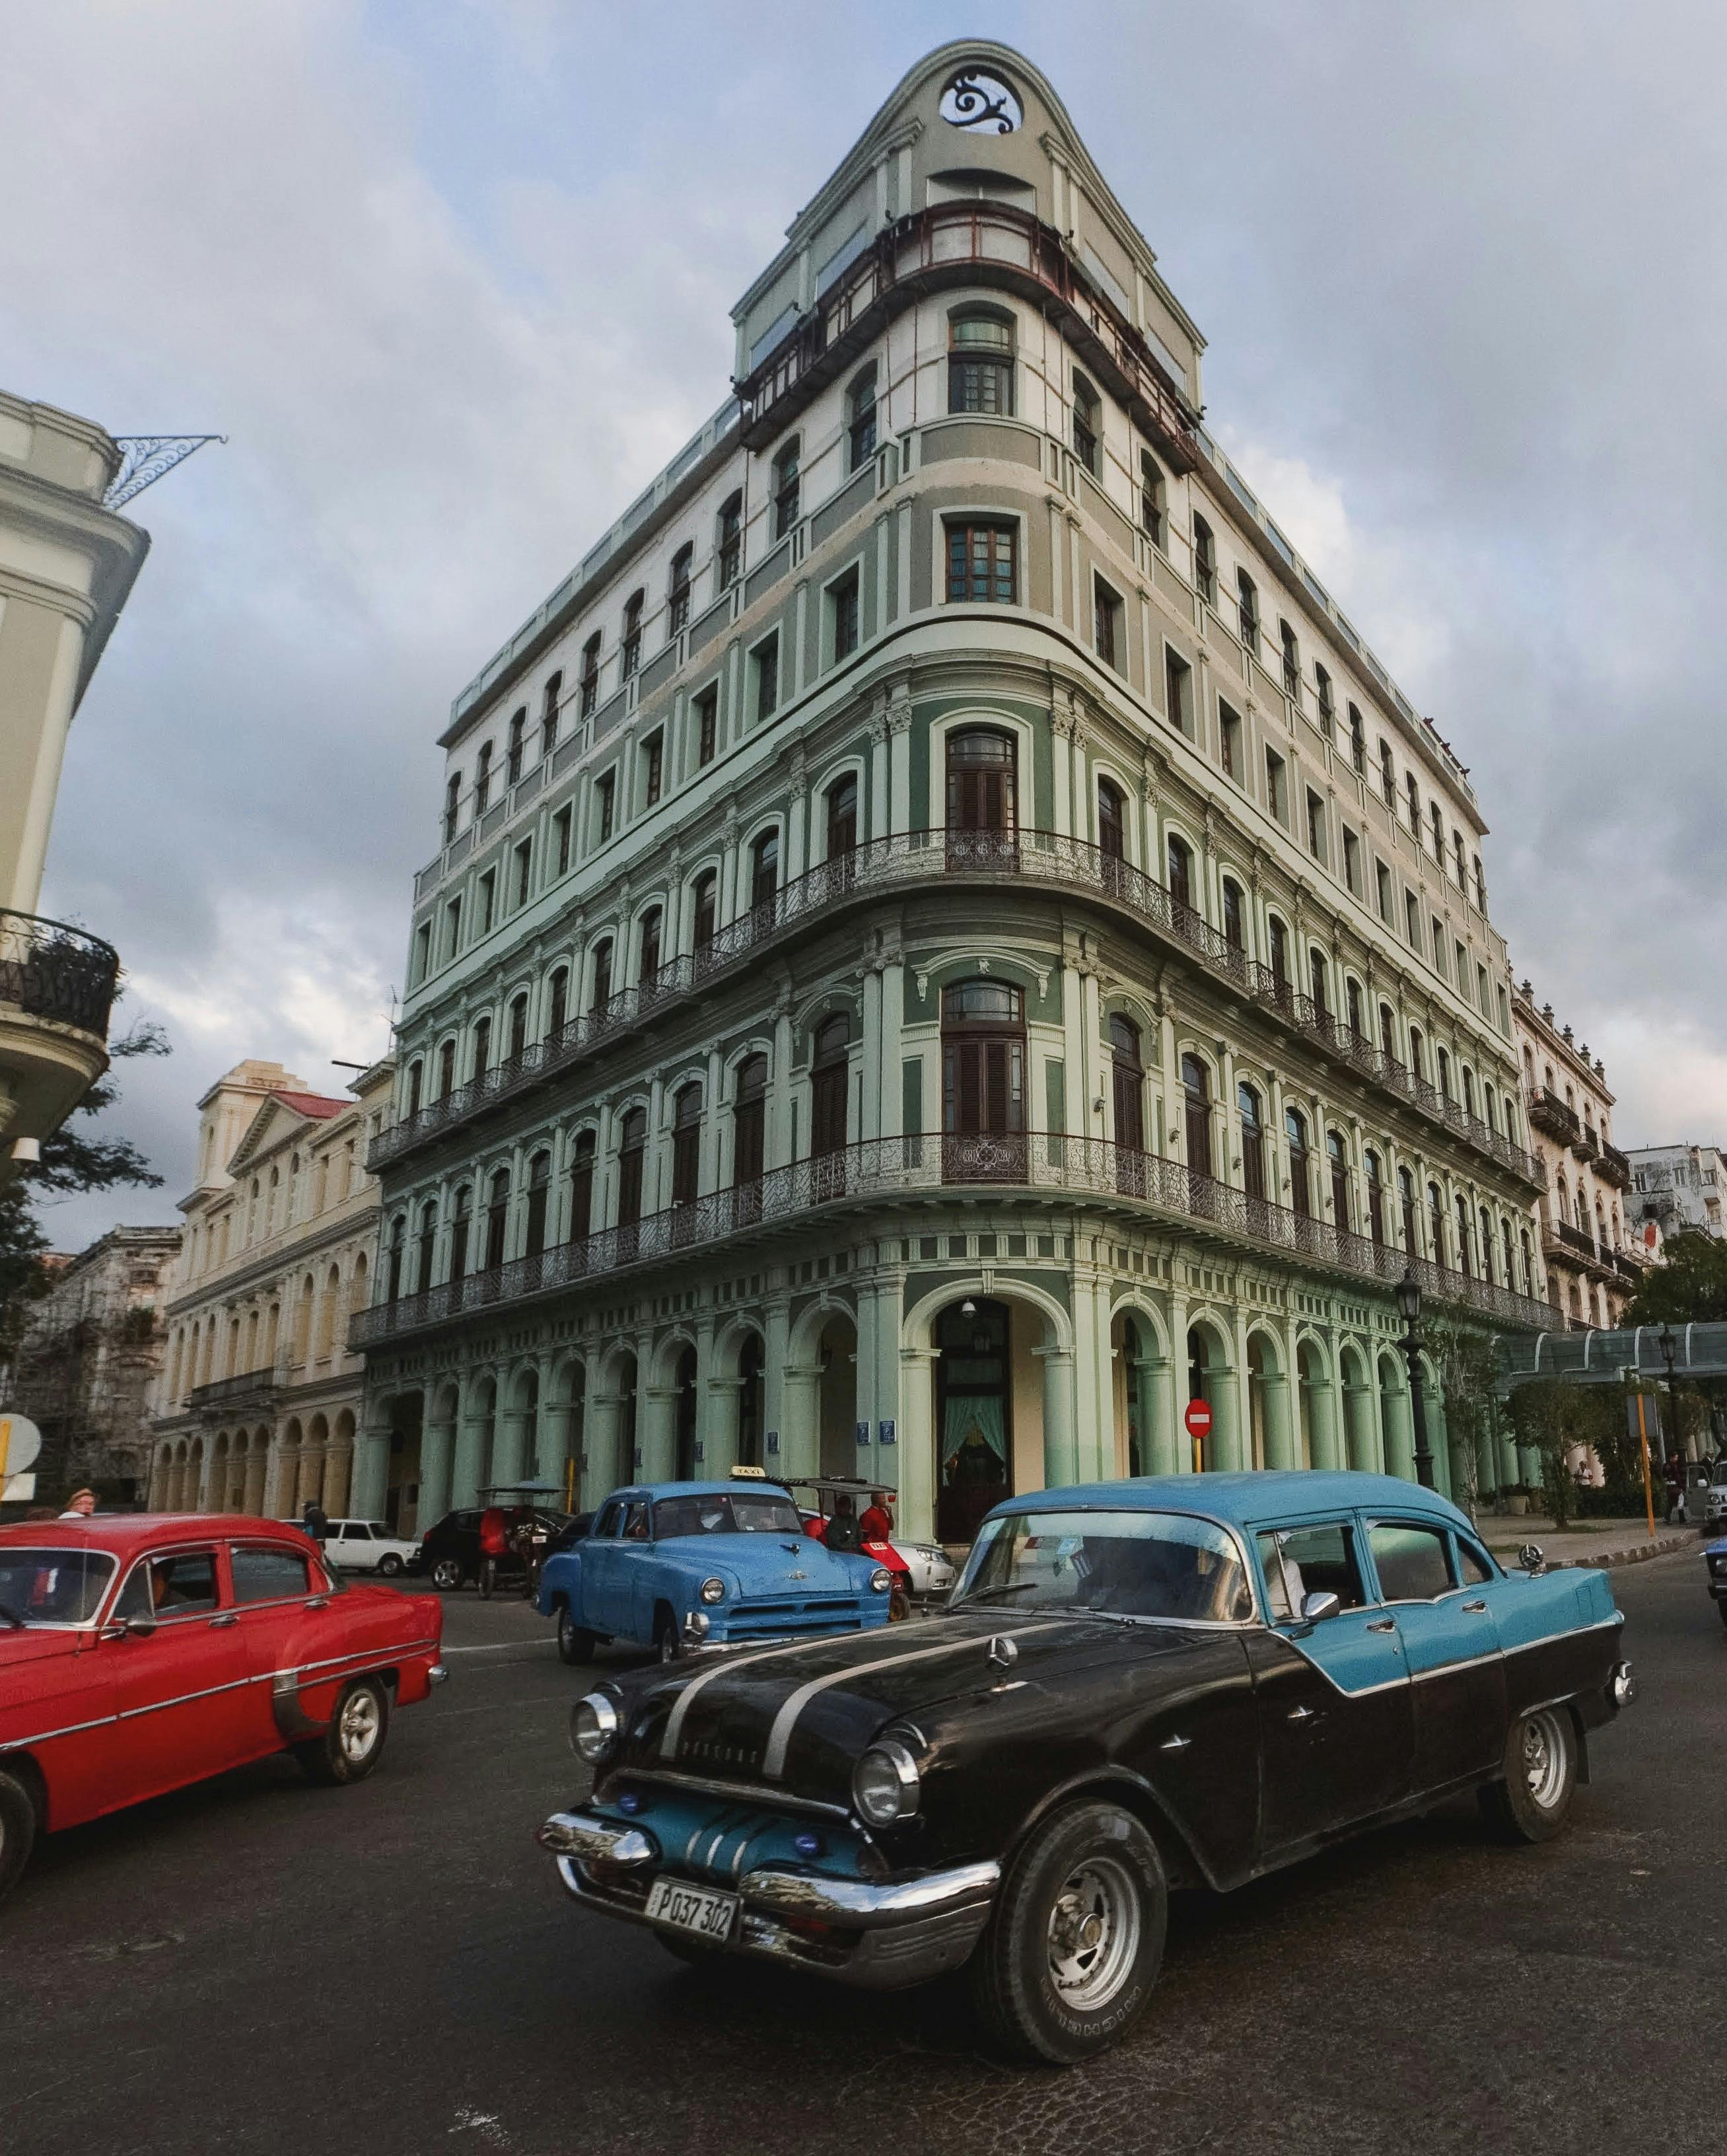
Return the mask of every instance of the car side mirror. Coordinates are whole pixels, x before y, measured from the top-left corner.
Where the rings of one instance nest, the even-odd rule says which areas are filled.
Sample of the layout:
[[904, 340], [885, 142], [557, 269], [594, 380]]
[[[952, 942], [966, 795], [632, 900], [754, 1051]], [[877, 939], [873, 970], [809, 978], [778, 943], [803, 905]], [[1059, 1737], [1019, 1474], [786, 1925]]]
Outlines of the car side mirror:
[[157, 1620], [152, 1616], [133, 1614], [123, 1619], [113, 1620], [103, 1629], [102, 1635], [105, 1640], [116, 1640], [128, 1637], [146, 1638], [152, 1636], [157, 1629]]
[[1304, 1594], [1300, 1609], [1301, 1620], [1306, 1624], [1317, 1624], [1336, 1615], [1342, 1607], [1338, 1594], [1329, 1591], [1314, 1591]]
[[1520, 1546], [1518, 1554], [1519, 1565], [1532, 1576], [1543, 1573], [1547, 1568], [1544, 1553], [1540, 1545], [1531, 1542]]

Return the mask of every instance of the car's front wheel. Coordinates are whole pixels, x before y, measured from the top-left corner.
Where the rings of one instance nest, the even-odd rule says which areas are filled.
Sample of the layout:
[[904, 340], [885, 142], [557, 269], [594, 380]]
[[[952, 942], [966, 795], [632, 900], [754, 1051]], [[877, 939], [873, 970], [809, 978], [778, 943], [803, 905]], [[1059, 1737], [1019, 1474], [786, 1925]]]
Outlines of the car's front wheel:
[[676, 1620], [669, 1609], [662, 1608], [656, 1618], [653, 1635], [653, 1649], [658, 1660], [663, 1664], [672, 1662], [679, 1652], [679, 1635]]
[[387, 1578], [399, 1577], [404, 1569], [402, 1558], [394, 1552], [385, 1553], [380, 1559], [377, 1568], [381, 1576]]
[[294, 1748], [305, 1772], [313, 1779], [331, 1785], [346, 1785], [365, 1779], [374, 1768], [385, 1745], [389, 1723], [389, 1696], [381, 1680], [367, 1676], [353, 1681], [341, 1692], [329, 1725], [320, 1736]]
[[0, 1899], [3, 1899], [21, 1876], [30, 1857], [37, 1830], [36, 1810], [30, 1789], [18, 1775], [0, 1764]]
[[430, 1577], [433, 1585], [441, 1591], [454, 1591], [464, 1584], [466, 1574], [459, 1560], [447, 1557], [435, 1560], [431, 1568]]
[[566, 1604], [560, 1606], [556, 1614], [556, 1634], [558, 1650], [562, 1661], [567, 1666], [582, 1666], [592, 1661], [597, 1645], [596, 1635], [575, 1623], [570, 1607]]
[[1063, 2065], [1077, 2063], [1114, 2046], [1144, 2009], [1161, 1969], [1167, 1920], [1168, 1888], [1162, 1862], [1151, 1834], [1133, 1815], [1110, 1803], [1085, 1803], [1064, 1809], [1038, 1830], [1014, 1861], [973, 1962], [974, 1991], [984, 2025], [1004, 2048], [1024, 2060]]
[[1569, 1711], [1562, 1707], [1540, 1709], [1514, 1720], [1506, 1743], [1504, 1779], [1482, 1789], [1481, 1805], [1489, 1822], [1510, 1840], [1539, 1844], [1555, 1837], [1566, 1825], [1577, 1783], [1578, 1741]]

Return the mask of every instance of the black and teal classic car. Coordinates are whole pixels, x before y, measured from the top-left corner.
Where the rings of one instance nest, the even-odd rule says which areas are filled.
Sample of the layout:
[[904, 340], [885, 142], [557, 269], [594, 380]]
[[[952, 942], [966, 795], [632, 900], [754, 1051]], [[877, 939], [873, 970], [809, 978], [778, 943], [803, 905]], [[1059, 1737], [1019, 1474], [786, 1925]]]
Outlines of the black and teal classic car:
[[1045, 1490], [1012, 1499], [988, 1514], [947, 1609], [892, 1631], [688, 1657], [664, 1670], [602, 1683], [575, 1707], [571, 1743], [597, 1776], [592, 1794], [539, 1830], [570, 1895], [592, 1912], [652, 1927], [672, 1953], [702, 1965], [741, 1953], [842, 1983], [886, 1989], [914, 1984], [969, 1963], [984, 2020], [1008, 2050], [1030, 2059], [1071, 2064], [1118, 2041], [1147, 2003], [1161, 1965], [1169, 1892], [1184, 1885], [1227, 1890], [1349, 1835], [1474, 1789], [1494, 1825], [1527, 1842], [1558, 1834], [1587, 1770], [1587, 1742], [1632, 1696], [1618, 1613], [1601, 1573], [1546, 1570], [1532, 1548], [1520, 1573], [1503, 1573], [1462, 1512], [1433, 1492], [1376, 1475], [1306, 1471], [1178, 1476]]

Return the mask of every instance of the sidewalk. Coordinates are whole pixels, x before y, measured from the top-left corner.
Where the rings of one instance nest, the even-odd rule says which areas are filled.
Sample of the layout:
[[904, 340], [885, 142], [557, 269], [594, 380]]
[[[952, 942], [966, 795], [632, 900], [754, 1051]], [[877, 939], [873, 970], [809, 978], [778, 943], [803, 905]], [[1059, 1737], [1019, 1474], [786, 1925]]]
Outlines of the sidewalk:
[[1575, 1521], [1565, 1529], [1557, 1528], [1547, 1516], [1534, 1513], [1521, 1517], [1484, 1513], [1477, 1520], [1478, 1529], [1490, 1551], [1503, 1563], [1514, 1566], [1517, 1551], [1527, 1541], [1540, 1543], [1551, 1568], [1577, 1565], [1602, 1567], [1638, 1562], [1676, 1550], [1701, 1548], [1707, 1537], [1696, 1529], [1677, 1523], [1663, 1527], [1658, 1510], [1655, 1542], [1650, 1542], [1645, 1517]]

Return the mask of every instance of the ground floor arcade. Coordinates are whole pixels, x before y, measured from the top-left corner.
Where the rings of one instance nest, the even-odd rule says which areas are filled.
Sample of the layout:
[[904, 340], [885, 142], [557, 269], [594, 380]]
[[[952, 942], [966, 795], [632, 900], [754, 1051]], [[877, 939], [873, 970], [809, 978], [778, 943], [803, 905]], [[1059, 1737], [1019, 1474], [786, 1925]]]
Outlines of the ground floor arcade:
[[[306, 1502], [317, 1502], [332, 1518], [349, 1513], [359, 1404], [357, 1398], [347, 1404], [311, 1407], [249, 1420], [208, 1425], [186, 1417], [159, 1425], [151, 1456], [150, 1509], [169, 1512], [223, 1512], [270, 1517], [299, 1517]], [[387, 1455], [385, 1491], [398, 1510], [408, 1496], [399, 1471], [392, 1481]], [[406, 1444], [398, 1444], [395, 1458], [398, 1468], [405, 1462]]]

